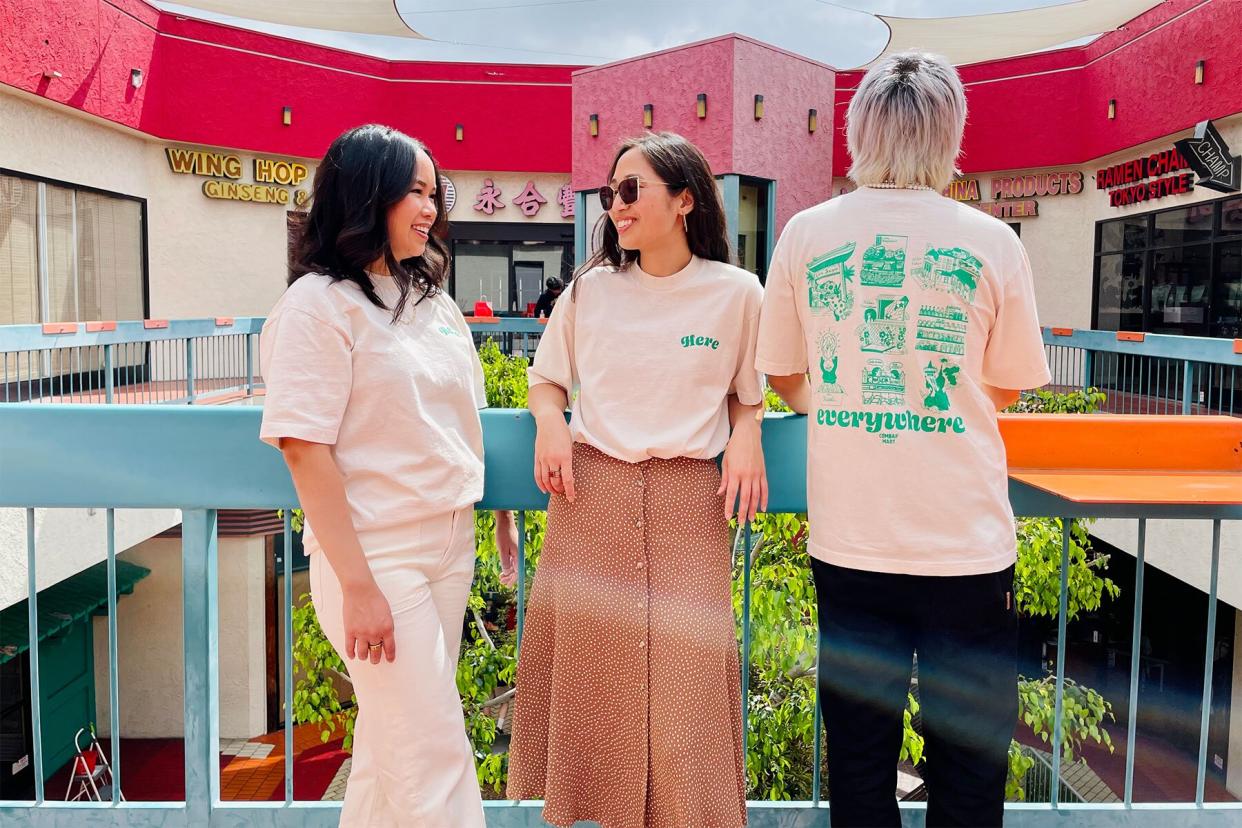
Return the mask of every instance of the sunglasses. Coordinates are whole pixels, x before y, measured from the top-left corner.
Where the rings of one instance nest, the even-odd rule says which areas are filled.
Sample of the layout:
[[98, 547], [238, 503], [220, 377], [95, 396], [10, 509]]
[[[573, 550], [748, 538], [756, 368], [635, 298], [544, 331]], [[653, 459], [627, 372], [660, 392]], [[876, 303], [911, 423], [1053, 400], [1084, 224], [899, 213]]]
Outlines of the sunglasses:
[[610, 210], [613, 205], [615, 199], [619, 197], [624, 204], [633, 204], [639, 199], [642, 186], [661, 186], [679, 189], [685, 186], [684, 184], [673, 184], [662, 182], [643, 182], [639, 176], [635, 175], [624, 178], [618, 182], [615, 188], [606, 184], [599, 189], [599, 196], [602, 207], [606, 211]]

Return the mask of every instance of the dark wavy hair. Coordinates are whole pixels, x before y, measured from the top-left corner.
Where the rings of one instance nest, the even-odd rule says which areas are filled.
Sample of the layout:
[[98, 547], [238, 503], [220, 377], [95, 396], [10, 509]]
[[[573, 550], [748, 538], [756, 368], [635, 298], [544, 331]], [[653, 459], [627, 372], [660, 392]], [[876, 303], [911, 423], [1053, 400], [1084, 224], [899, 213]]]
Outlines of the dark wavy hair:
[[[612, 179], [621, 156], [632, 149], [639, 149], [661, 180], [670, 185], [667, 189], [674, 196], [688, 189], [694, 199], [695, 207], [687, 216], [687, 238], [691, 252], [699, 258], [731, 264], [735, 263], [728, 237], [726, 217], [713, 174], [705, 157], [695, 145], [680, 135], [669, 132], [656, 132], [632, 138], [622, 143], [615, 155], [607, 178]], [[604, 264], [622, 270], [639, 259], [639, 252], [621, 249], [616, 228], [606, 212], [593, 228], [592, 234], [596, 243], [596, 251], [579, 270], [579, 274]]]
[[[376, 293], [365, 269], [382, 256], [400, 294], [392, 313], [394, 323], [401, 316], [411, 292], [422, 292], [414, 304], [442, 289], [448, 274], [449, 252], [446, 240], [448, 225], [443, 191], [439, 184], [439, 167], [430, 151], [422, 142], [387, 126], [369, 123], [346, 131], [333, 141], [315, 174], [310, 212], [296, 245], [289, 285], [306, 274], [322, 273], [337, 281], [353, 281], [373, 304], [388, 309]], [[430, 158], [435, 172], [434, 199], [438, 211], [423, 255], [398, 261], [393, 254], [387, 235], [387, 210], [409, 193], [416, 172], [417, 152], [421, 150]]]

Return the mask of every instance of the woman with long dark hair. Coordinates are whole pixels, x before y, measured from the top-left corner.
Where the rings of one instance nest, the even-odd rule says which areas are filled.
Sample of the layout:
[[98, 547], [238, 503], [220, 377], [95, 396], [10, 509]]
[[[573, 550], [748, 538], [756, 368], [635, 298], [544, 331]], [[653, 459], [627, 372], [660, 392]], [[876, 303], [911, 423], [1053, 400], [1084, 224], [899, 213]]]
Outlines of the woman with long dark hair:
[[[545, 799], [544, 820], [558, 827], [589, 819], [607, 827], [735, 828], [746, 823], [738, 654], [731, 594], [730, 516], [736, 503], [740, 521], [766, 507], [767, 492], [760, 438], [762, 383], [752, 364], [762, 290], [755, 276], [732, 265], [723, 208], [707, 161], [693, 145], [678, 135], [658, 132], [628, 141], [619, 149], [600, 194], [604, 209], [598, 251], [553, 311], [530, 372], [529, 406], [537, 421], [535, 476], [541, 489], [551, 493], [546, 536], [530, 599], [519, 662], [508, 796]], [[563, 413], [575, 389], [570, 423]]]
[[310, 559], [311, 592], [318, 619], [332, 646], [345, 658], [359, 704], [352, 765], [340, 823], [349, 826], [484, 826], [481, 800], [455, 679], [462, 623], [474, 568], [473, 506], [483, 492], [482, 432], [477, 410], [486, 405], [481, 367], [462, 314], [443, 290], [448, 264], [445, 211], [436, 165], [425, 145], [389, 127], [369, 125], [349, 130], [334, 141], [316, 172], [312, 203], [288, 289], [271, 312], [262, 332], [262, 362], [266, 391], [261, 438], [282, 450], [306, 517], [304, 544]]

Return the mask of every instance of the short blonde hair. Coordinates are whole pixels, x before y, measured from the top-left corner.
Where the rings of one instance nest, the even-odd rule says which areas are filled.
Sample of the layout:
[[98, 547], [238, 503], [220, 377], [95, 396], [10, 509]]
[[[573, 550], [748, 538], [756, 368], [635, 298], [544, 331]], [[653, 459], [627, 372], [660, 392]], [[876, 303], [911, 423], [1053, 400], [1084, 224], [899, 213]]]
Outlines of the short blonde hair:
[[847, 148], [853, 161], [847, 175], [860, 187], [888, 182], [900, 186], [922, 185], [943, 191], [954, 178], [967, 112], [964, 90], [956, 69], [941, 56], [915, 52], [890, 55], [866, 73], [850, 103], [846, 115]]

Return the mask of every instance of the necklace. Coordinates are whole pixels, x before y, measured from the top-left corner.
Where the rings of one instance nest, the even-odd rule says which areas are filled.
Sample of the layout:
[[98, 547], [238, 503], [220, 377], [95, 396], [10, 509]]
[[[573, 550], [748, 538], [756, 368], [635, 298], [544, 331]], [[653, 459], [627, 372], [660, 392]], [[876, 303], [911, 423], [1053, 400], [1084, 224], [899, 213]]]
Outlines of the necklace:
[[882, 183], [864, 185], [869, 188], [886, 189], [898, 189], [921, 190], [931, 190], [932, 188], [926, 185], [917, 184], [911, 185], [898, 185], [892, 182], [880, 182]]

